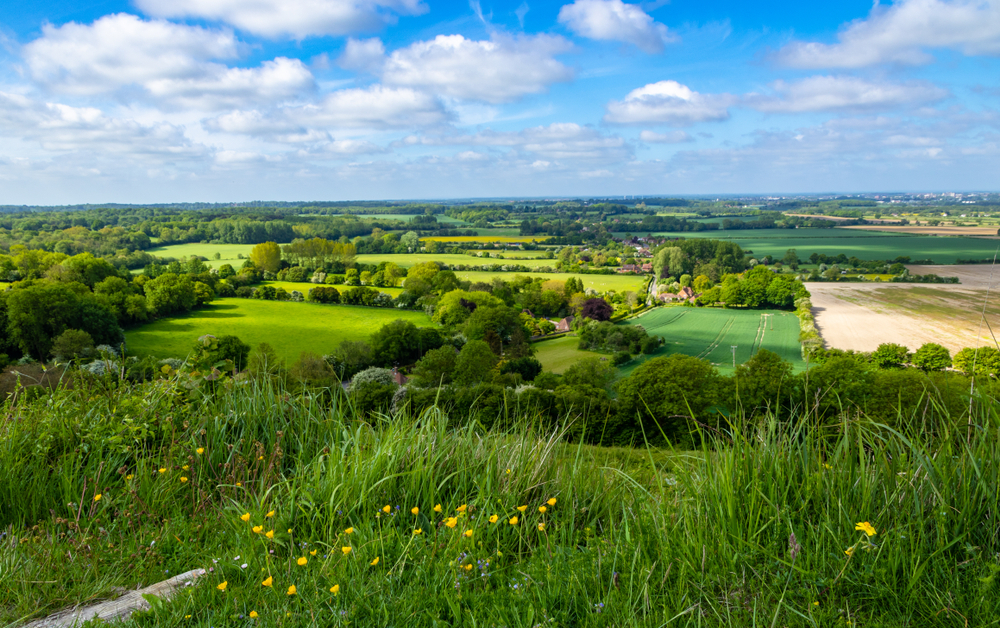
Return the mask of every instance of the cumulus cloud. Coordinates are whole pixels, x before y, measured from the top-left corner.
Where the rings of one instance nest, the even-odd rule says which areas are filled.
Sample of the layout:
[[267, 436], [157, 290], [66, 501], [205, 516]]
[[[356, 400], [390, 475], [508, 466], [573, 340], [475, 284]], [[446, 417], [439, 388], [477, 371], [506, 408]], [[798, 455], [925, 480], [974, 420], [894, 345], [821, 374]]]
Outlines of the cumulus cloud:
[[675, 81], [660, 81], [633, 90], [621, 101], [612, 101], [608, 103], [604, 121], [612, 124], [664, 124], [674, 126], [687, 126], [701, 122], [714, 122], [727, 120], [729, 116], [728, 107], [737, 100], [729, 94], [701, 94]]
[[344, 51], [336, 62], [340, 67], [347, 70], [372, 72], [380, 69], [385, 59], [385, 48], [380, 39], [376, 38], [361, 40], [349, 38]]
[[573, 77], [573, 71], [555, 59], [554, 55], [570, 51], [571, 45], [561, 37], [545, 35], [513, 37], [497, 34], [487, 41], [470, 40], [460, 35], [441, 35], [430, 41], [422, 41], [395, 51], [385, 61], [382, 75], [383, 83], [428, 90], [444, 96], [495, 103], [511, 102], [529, 94], [544, 92], [553, 83], [570, 81]]
[[136, 0], [137, 6], [147, 14], [162, 17], [192, 17], [223, 22], [245, 31], [271, 38], [291, 36], [297, 39], [322, 35], [340, 36], [358, 32], [369, 32], [395, 22], [398, 15], [420, 15], [428, 8], [418, 0]]
[[44, 25], [42, 36], [24, 46], [23, 52], [31, 77], [54, 91], [78, 95], [94, 95], [137, 87], [148, 97], [167, 105], [212, 109], [235, 106], [256, 101], [279, 101], [313, 89], [314, 77], [300, 60], [280, 57], [255, 68], [231, 68], [215, 60], [237, 58], [243, 47], [231, 32], [176, 24], [160, 20], [144, 20], [126, 13], [102, 17], [89, 26], [72, 22], [60, 26]]
[[630, 159], [633, 153], [632, 147], [621, 137], [604, 134], [593, 128], [573, 123], [554, 123], [549, 125], [527, 128], [517, 132], [500, 132], [486, 130], [473, 134], [460, 134], [422, 137], [412, 136], [403, 140], [402, 145], [446, 146], [474, 146], [508, 148], [527, 157], [556, 161], [591, 161], [612, 163]]
[[793, 42], [778, 52], [778, 59], [786, 65], [802, 68], [856, 68], [885, 63], [921, 64], [929, 62], [932, 58], [926, 51], [932, 49], [953, 49], [968, 55], [1000, 55], [1000, 0], [902, 0], [892, 5], [875, 4], [867, 19], [856, 20], [845, 26], [838, 35], [838, 43]]
[[896, 83], [881, 81], [874, 82], [854, 77], [836, 76], [815, 76], [793, 82], [777, 81], [771, 85], [777, 95], [771, 96], [750, 93], [744, 100], [746, 104], [760, 111], [778, 113], [795, 113], [824, 111], [883, 109], [938, 101], [948, 96], [948, 92], [927, 82], [915, 81], [904, 83]]
[[648, 130], [643, 130], [640, 134], [640, 140], [649, 143], [657, 143], [668, 144], [694, 142], [694, 138], [689, 134], [683, 131], [673, 131], [665, 133], [660, 133]]
[[624, 3], [620, 0], [577, 0], [572, 4], [562, 6], [557, 20], [578, 35], [597, 40], [609, 40], [630, 43], [647, 53], [661, 53], [665, 44], [677, 40], [664, 25], [657, 22], [637, 5]]

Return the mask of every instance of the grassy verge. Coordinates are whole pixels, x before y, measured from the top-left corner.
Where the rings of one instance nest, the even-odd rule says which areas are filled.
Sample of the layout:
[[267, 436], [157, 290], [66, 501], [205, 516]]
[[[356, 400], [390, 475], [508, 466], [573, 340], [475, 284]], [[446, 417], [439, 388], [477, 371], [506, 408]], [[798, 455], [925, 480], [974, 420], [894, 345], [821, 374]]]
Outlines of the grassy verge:
[[474, 425], [456, 426], [432, 410], [421, 416], [360, 416], [337, 396], [284, 390], [266, 381], [228, 382], [208, 394], [177, 379], [132, 386], [99, 380], [31, 402], [5, 403], [0, 435], [0, 622], [6, 625], [202, 566], [210, 573], [175, 599], [134, 617], [128, 626], [806, 626], [994, 626], [1000, 613], [998, 544], [994, 520], [1000, 508], [997, 407], [983, 406], [967, 425], [914, 439], [856, 418], [837, 425], [812, 426], [806, 416], [787, 425], [768, 422], [708, 441], [700, 452], [603, 449], [561, 443], [558, 434], [537, 434], [526, 416], [508, 431], [484, 433]]

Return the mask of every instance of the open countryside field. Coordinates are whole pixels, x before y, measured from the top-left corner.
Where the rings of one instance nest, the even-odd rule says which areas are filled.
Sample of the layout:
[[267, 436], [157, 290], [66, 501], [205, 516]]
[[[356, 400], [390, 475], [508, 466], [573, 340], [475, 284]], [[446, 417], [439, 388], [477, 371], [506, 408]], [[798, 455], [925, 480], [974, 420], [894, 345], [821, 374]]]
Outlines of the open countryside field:
[[532, 268], [543, 267], [554, 267], [555, 260], [544, 259], [540, 258], [536, 259], [514, 260], [478, 257], [468, 255], [439, 253], [435, 254], [425, 253], [416, 253], [412, 254], [366, 254], [358, 255], [356, 259], [357, 263], [372, 264], [377, 264], [384, 261], [395, 263], [399, 266], [408, 268], [418, 263], [433, 261], [451, 266], [456, 265], [510, 264], [524, 266]]
[[640, 325], [651, 335], [657, 335], [665, 339], [665, 347], [654, 356], [643, 356], [622, 368], [622, 375], [627, 376], [646, 359], [679, 353], [707, 359], [722, 372], [728, 373], [733, 371], [733, 346], [736, 346], [735, 363], [740, 364], [749, 360], [758, 349], [764, 348], [777, 354], [797, 371], [805, 368], [798, 339], [799, 326], [797, 317], [791, 312], [756, 310], [733, 310], [681, 307], [659, 307], [622, 324]]
[[548, 235], [529, 236], [511, 235], [497, 235], [484, 233], [488, 230], [481, 230], [480, 235], [474, 236], [438, 236], [422, 237], [420, 241], [459, 242], [488, 242], [505, 243], [532, 242], [541, 241], [549, 238]]
[[269, 342], [280, 357], [294, 363], [303, 351], [326, 354], [344, 339], [365, 340], [383, 325], [397, 319], [408, 320], [419, 326], [430, 326], [431, 322], [424, 312], [351, 306], [284, 302], [231, 298], [217, 300], [205, 308], [183, 315], [159, 320], [125, 332], [129, 352], [142, 356], [150, 355], [162, 358], [170, 357], [185, 358], [198, 337], [205, 334], [222, 335], [235, 335], [253, 347], [262, 342]]
[[[311, 288], [328, 284], [318, 284], [298, 282], [278, 281], [263, 281], [260, 285], [271, 286], [275, 288], [282, 288], [290, 293], [296, 289], [306, 295]], [[378, 291], [389, 294], [395, 298], [402, 292], [402, 288], [398, 287], [386, 287], [366, 286]], [[338, 285], [329, 285], [335, 288], [340, 292], [350, 289], [352, 287], [342, 284]]]
[[[147, 249], [146, 252], [159, 257], [185, 259], [189, 258], [193, 255], [208, 258], [206, 265], [217, 268], [227, 263], [238, 269], [244, 261], [236, 256], [240, 255], [247, 258], [254, 245], [248, 244], [217, 244], [185, 243], [164, 246]], [[215, 260], [214, 255], [218, 252], [221, 256], [221, 260]]]
[[548, 279], [565, 280], [571, 277], [575, 277], [583, 282], [585, 289], [592, 288], [600, 292], [611, 290], [620, 291], [640, 291], [644, 286], [648, 276], [640, 275], [605, 275], [562, 273], [542, 273], [530, 272], [520, 273], [476, 271], [456, 271], [456, 276], [475, 282], [489, 282], [494, 277], [499, 277], [505, 280], [509, 280], [518, 275]]
[[[916, 351], [923, 343], [934, 342], [945, 346], [953, 353], [963, 348], [994, 344], [987, 325], [981, 319], [986, 298], [985, 286], [891, 284], [829, 283], [809, 283], [808, 287], [811, 293], [816, 325], [828, 348], [849, 349], [872, 352], [881, 343], [897, 343]], [[986, 321], [998, 331], [997, 323], [1000, 318], [1000, 305], [992, 297], [985, 310]]]
[[[412, 214], [359, 214], [357, 218], [379, 220], [393, 220], [405, 222], [411, 222], [416, 215]], [[434, 214], [438, 223], [460, 226], [470, 224], [443, 214]]]
[[574, 364], [581, 360], [592, 357], [598, 357], [609, 358], [607, 354], [578, 350], [579, 338], [574, 334], [564, 336], [556, 339], [539, 342], [532, 345], [535, 351], [535, 357], [542, 363], [544, 370], [562, 374]]
[[[545, 258], [548, 253], [547, 249], [529, 250], [510, 249], [508, 250], [495, 249], [491, 250], [481, 249], [476, 249], [475, 252], [494, 256], [498, 254], [504, 255], [507, 260], [518, 258], [535, 259]], [[556, 260], [550, 260], [553, 262]]]
[[927, 226], [921, 225], [858, 225], [842, 227], [844, 229], [866, 231], [874, 231], [923, 235], [960, 236], [997, 237], [997, 228], [986, 226], [964, 226], [960, 227], [952, 225]]

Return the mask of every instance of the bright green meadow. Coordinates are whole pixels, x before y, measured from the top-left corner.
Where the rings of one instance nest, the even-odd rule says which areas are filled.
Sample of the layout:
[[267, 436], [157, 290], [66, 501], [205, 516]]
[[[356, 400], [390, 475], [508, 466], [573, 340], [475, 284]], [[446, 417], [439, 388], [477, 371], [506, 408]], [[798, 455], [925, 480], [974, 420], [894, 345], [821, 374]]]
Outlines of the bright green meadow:
[[609, 290], [622, 291], [641, 291], [649, 277], [644, 275], [594, 274], [548, 273], [526, 272], [522, 273], [475, 271], [456, 271], [456, 277], [474, 282], [490, 282], [495, 276], [508, 281], [516, 275], [541, 278], [547, 280], [552, 279], [564, 281], [572, 276], [583, 281], [585, 289], [592, 288], [602, 293]]
[[534, 357], [542, 363], [544, 370], [562, 374], [570, 367], [581, 360], [594, 357], [610, 357], [599, 353], [588, 351], [582, 351], [578, 349], [579, 339], [576, 335], [567, 335], [562, 337], [535, 343], [532, 346], [535, 352]]
[[[152, 255], [160, 257], [171, 257], [181, 259], [186, 259], [192, 256], [199, 256], [207, 258], [206, 266], [217, 268], [228, 263], [238, 270], [255, 245], [249, 244], [218, 244], [184, 243], [151, 248], [146, 251]], [[221, 257], [218, 261], [214, 258], [215, 253], [219, 253]], [[242, 255], [244, 259], [239, 259], [237, 255]]]
[[531, 268], [544, 267], [554, 267], [556, 260], [540, 259], [523, 259], [513, 260], [490, 258], [458, 254], [439, 253], [435, 254], [427, 253], [414, 253], [412, 254], [361, 254], [356, 257], [357, 263], [372, 264], [378, 264], [382, 262], [393, 262], [399, 266], [408, 268], [418, 263], [437, 262], [451, 266], [458, 265], [488, 265], [497, 264], [502, 265], [507, 264], [523, 266]]
[[216, 300], [205, 307], [186, 314], [158, 320], [126, 331], [126, 341], [130, 352], [142, 356], [185, 358], [200, 335], [235, 335], [253, 347], [262, 342], [270, 343], [280, 357], [293, 362], [305, 351], [320, 354], [327, 353], [343, 340], [364, 340], [385, 324], [397, 319], [408, 320], [419, 326], [431, 325], [430, 319], [423, 312], [370, 307], [270, 301], [251, 299], [228, 298]]

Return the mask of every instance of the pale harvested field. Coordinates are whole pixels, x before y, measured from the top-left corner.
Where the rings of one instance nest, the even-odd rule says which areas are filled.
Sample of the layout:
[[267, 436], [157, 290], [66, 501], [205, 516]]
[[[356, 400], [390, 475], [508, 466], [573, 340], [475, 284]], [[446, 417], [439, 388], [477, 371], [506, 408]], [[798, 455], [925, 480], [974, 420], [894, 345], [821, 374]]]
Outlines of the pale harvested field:
[[925, 343], [934, 342], [945, 346], [953, 353], [965, 347], [993, 344], [988, 325], [1000, 334], [1000, 293], [991, 293], [985, 312], [986, 323], [981, 323], [984, 300], [986, 296], [985, 286], [978, 287], [959, 285], [865, 284], [809, 283], [808, 287], [811, 293], [816, 325], [828, 348], [849, 349], [872, 352], [881, 343], [898, 343], [915, 350]]
[[998, 232], [997, 227], [959, 227], [948, 225], [933, 226], [897, 225], [853, 225], [839, 228], [846, 229], [905, 233], [919, 235], [962, 236], [973, 236], [993, 238], [997, 238]]
[[958, 277], [962, 285], [971, 288], [981, 288], [985, 289], [988, 285], [992, 285], [991, 290], [997, 290], [1000, 286], [1000, 263], [995, 268], [990, 264], [963, 264], [961, 265], [907, 265], [908, 270], [913, 274], [925, 275], [930, 274], [935, 274], [942, 277]]

